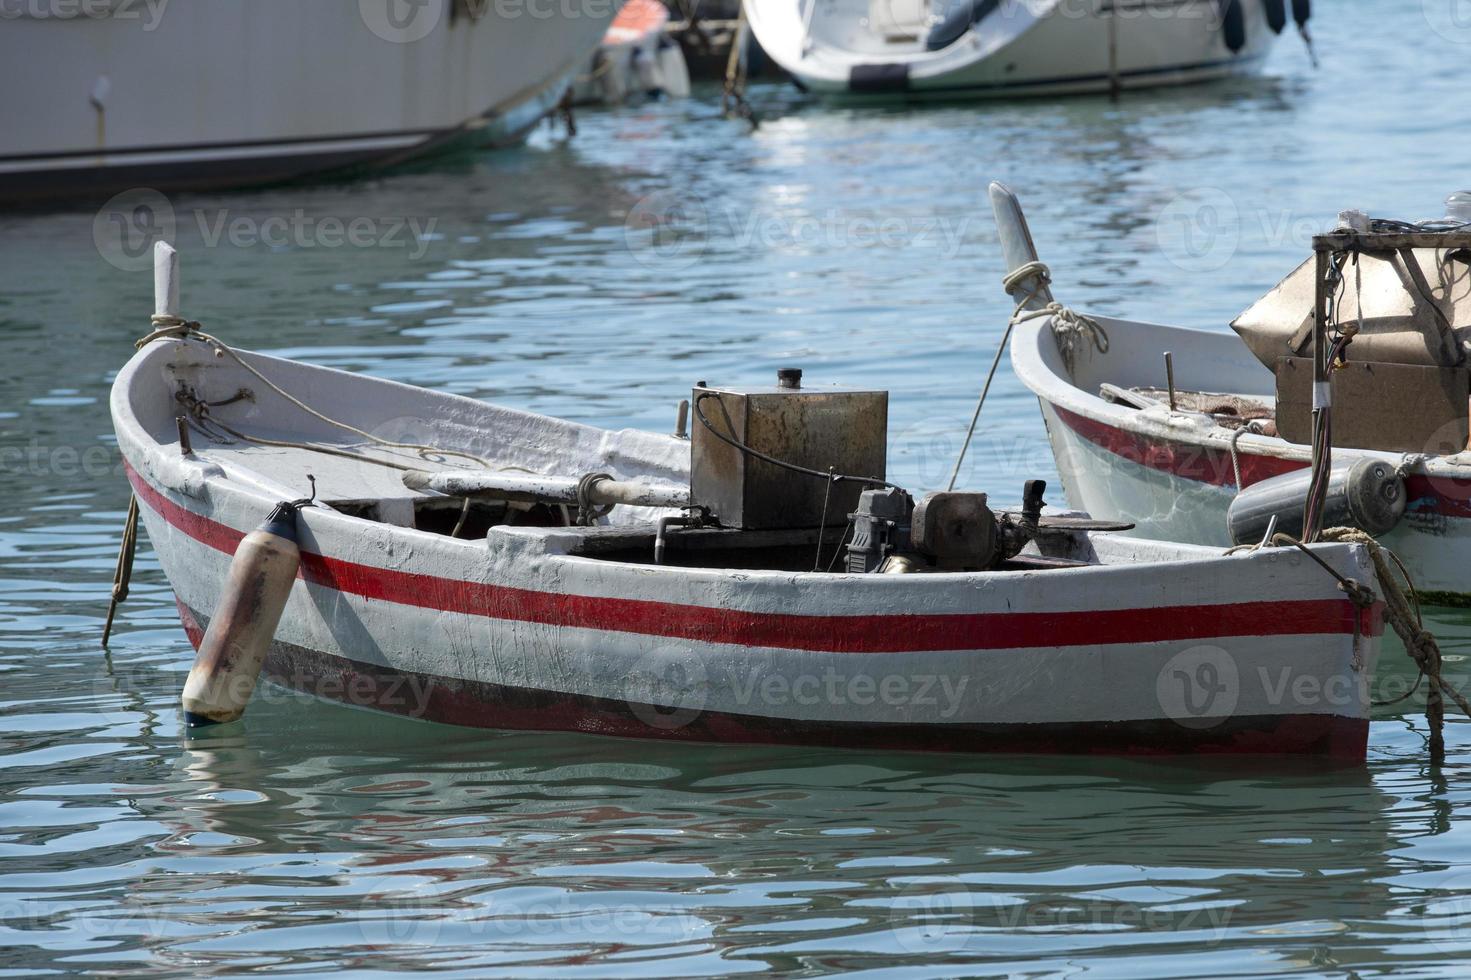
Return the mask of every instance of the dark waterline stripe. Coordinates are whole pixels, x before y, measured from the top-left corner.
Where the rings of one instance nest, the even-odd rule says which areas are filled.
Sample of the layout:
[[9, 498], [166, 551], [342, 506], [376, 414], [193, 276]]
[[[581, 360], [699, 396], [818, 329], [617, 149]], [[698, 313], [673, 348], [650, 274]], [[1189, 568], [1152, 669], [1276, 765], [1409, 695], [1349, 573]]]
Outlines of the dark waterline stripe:
[[[273, 683], [327, 701], [431, 722], [486, 729], [575, 733], [617, 737], [734, 744], [776, 744], [887, 751], [1061, 755], [1309, 755], [1348, 765], [1364, 762], [1370, 721], [1337, 715], [1291, 714], [1198, 719], [1185, 726], [1169, 718], [1086, 722], [976, 724], [859, 722], [803, 719], [706, 710], [693, 703], [679, 707], [450, 678], [359, 662], [274, 640], [261, 676]], [[196, 648], [207, 621], [179, 602], [179, 613]]]

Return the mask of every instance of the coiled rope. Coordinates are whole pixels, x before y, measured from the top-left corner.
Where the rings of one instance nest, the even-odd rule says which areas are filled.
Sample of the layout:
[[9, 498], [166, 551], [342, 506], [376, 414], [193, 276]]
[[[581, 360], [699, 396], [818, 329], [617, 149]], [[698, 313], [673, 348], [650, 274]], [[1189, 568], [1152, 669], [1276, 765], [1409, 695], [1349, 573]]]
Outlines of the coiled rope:
[[1015, 307], [1006, 327], [980, 394], [947, 486], [947, 491], [953, 491], [957, 482], [991, 386], [1015, 327], [1019, 324], [1043, 317], [1049, 317], [1059, 351], [1070, 374], [1073, 372], [1077, 350], [1086, 348], [1089, 344], [1101, 354], [1108, 353], [1110, 343], [1107, 333], [1097, 321], [1053, 301], [1035, 310], [1024, 309], [1052, 284], [1049, 266], [1039, 260], [1033, 260], [1018, 267], [1003, 278], [1003, 286], [1008, 295], [1021, 288], [1028, 279], [1032, 281]]
[[1049, 267], [1041, 261], [1033, 261], [1025, 264], [1004, 277], [1003, 286], [1009, 294], [1029, 277], [1034, 277], [1034, 282], [1017, 305], [1012, 316], [1013, 325], [1042, 317], [1052, 317], [1051, 327], [1069, 373], [1074, 370], [1077, 352], [1091, 346], [1101, 354], [1106, 354], [1110, 346], [1110, 340], [1104, 328], [1094, 319], [1053, 301], [1036, 310], [1024, 311], [1025, 307], [1036, 298], [1041, 291], [1050, 287], [1052, 280]]

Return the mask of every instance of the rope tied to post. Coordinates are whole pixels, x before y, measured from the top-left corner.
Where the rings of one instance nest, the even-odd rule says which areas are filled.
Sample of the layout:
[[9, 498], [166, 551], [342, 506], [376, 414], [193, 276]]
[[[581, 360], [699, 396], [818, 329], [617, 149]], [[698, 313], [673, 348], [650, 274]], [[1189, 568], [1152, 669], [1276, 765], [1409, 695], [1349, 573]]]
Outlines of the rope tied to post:
[[605, 472], [585, 473], [577, 483], [576, 493], [578, 504], [576, 524], [585, 527], [592, 526], [613, 509], [613, 505], [599, 506], [590, 499], [593, 490], [599, 482], [613, 479], [611, 474]]
[[1055, 301], [1035, 310], [1024, 309], [1052, 284], [1049, 266], [1039, 260], [1032, 260], [1009, 272], [1001, 281], [1008, 295], [1020, 290], [1023, 294], [1013, 310], [980, 394], [947, 487], [947, 491], [953, 491], [974, 435], [981, 413], [1000, 363], [1015, 327], [1019, 324], [1045, 316], [1053, 318], [1051, 325], [1059, 350], [1070, 374], [1073, 369], [1077, 351], [1090, 344], [1100, 353], [1107, 354], [1110, 338], [1098, 322]]
[[[200, 323], [172, 315], [155, 315], [151, 319], [155, 329], [137, 341], [135, 347], [140, 348], [156, 340], [194, 340], [204, 343], [214, 351], [216, 357], [227, 357], [295, 408], [328, 425], [351, 433], [380, 448], [412, 451], [421, 459], [431, 459], [436, 456], [461, 458], [487, 469], [496, 469], [489, 460], [472, 453], [419, 443], [386, 439], [317, 410], [273, 381], [224, 342], [200, 329]], [[204, 426], [213, 426], [236, 438], [261, 445], [300, 449], [347, 458], [392, 469], [406, 470], [414, 467], [353, 452], [347, 449], [293, 440], [281, 440], [246, 434], [212, 416], [209, 408], [231, 403], [248, 393], [244, 388], [228, 401], [211, 403], [205, 401], [186, 389], [181, 389], [175, 396], [187, 408], [192, 424], [212, 440], [218, 436]]]
[[1055, 300], [1038, 309], [1029, 311], [1024, 308], [1036, 299], [1041, 292], [1051, 286], [1052, 280], [1049, 266], [1039, 260], [1034, 260], [1019, 267], [1003, 278], [1003, 285], [1008, 293], [1021, 288], [1029, 278], [1033, 283], [1025, 289], [1012, 314], [1012, 326], [1045, 316], [1052, 319], [1051, 327], [1069, 372], [1074, 368], [1077, 352], [1091, 347], [1101, 354], [1107, 354], [1110, 344], [1108, 334], [1094, 318], [1077, 312]]
[[187, 339], [192, 335], [207, 336], [199, 332], [200, 325], [198, 321], [188, 320], [172, 314], [153, 314], [150, 320], [155, 329], [135, 342], [135, 349], [140, 349], [156, 339]]
[[747, 48], [750, 32], [746, 11], [743, 3], [739, 9], [736, 27], [728, 56], [722, 96], [722, 114], [728, 118], [732, 117], [745, 119], [754, 131], [759, 126], [759, 120], [746, 96], [749, 66], [749, 53]]

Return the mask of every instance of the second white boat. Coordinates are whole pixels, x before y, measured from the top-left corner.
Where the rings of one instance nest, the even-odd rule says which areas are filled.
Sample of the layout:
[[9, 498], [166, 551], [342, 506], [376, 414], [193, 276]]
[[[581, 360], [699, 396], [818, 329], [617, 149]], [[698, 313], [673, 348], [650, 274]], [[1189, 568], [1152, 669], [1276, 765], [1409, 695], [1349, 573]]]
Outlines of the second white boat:
[[949, 99], [1092, 93], [1212, 80], [1257, 71], [1278, 36], [1294, 19], [1305, 34], [1311, 6], [1303, 0], [1212, 0], [801, 0], [745, 0], [745, 10], [761, 47], [804, 88], [826, 95]]
[[[1012, 365], [1019, 379], [1037, 396], [1069, 503], [1104, 519], [1128, 521], [1145, 537], [1223, 546], [1260, 537], [1242, 528], [1274, 509], [1283, 531], [1303, 517], [1302, 499], [1313, 454], [1300, 422], [1314, 397], [1305, 378], [1299, 401], [1282, 402], [1289, 350], [1288, 341], [1312, 316], [1311, 261], [1232, 324], [1244, 336], [1121, 318], [1038, 315], [1015, 324], [1011, 342]], [[1465, 568], [1471, 549], [1471, 454], [1468, 444], [1468, 354], [1467, 253], [1447, 235], [1444, 249], [1421, 248], [1416, 264], [1365, 256], [1360, 266], [1343, 266], [1342, 321], [1362, 324], [1331, 384], [1336, 418], [1333, 457], [1346, 467], [1362, 464], [1357, 474], [1341, 473], [1335, 491], [1344, 503], [1350, 487], [1367, 488], [1380, 513], [1343, 513], [1346, 522], [1374, 534], [1405, 563], [1423, 600], [1440, 604], [1471, 605], [1471, 579]], [[1021, 209], [1010, 189], [994, 183], [991, 193], [1009, 269], [1012, 299], [1041, 314], [1062, 309], [1032, 270], [1042, 269]], [[1432, 358], [1423, 325], [1437, 338], [1446, 323], [1447, 357]], [[1097, 324], [1107, 342], [1093, 343], [1070, 330], [1082, 321]], [[1471, 231], [1471, 210], [1463, 218], [1436, 223], [1431, 233], [1442, 233], [1462, 219]], [[1281, 323], [1275, 342], [1266, 325]]]

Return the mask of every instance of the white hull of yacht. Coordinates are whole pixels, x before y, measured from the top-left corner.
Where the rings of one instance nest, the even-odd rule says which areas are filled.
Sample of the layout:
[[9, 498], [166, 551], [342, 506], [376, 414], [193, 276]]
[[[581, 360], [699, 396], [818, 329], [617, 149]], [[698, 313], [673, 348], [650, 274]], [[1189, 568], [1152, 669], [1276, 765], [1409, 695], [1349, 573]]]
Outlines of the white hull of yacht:
[[141, 186], [161, 190], [249, 185], [344, 169], [391, 164], [440, 148], [515, 142], [556, 103], [607, 27], [615, 8], [554, 17], [510, 16], [491, 3], [472, 15], [450, 2], [419, 4], [406, 22], [391, 19], [393, 0], [234, 3], [227, 0], [195, 0], [187, 4], [160, 5], [154, 18], [146, 4], [111, 4], [99, 15], [41, 16], [27, 8], [0, 30], [0, 82], [11, 95], [6, 125], [0, 128], [0, 202], [25, 203], [61, 198], [95, 197]]
[[1112, 0], [1038, 0], [1005, 0], [943, 49], [927, 50], [927, 4], [921, 0], [824, 0], [745, 0], [752, 29], [766, 53], [805, 88], [822, 95], [952, 99], [1095, 93], [1209, 81], [1257, 71], [1276, 40], [1261, 0], [1239, 0], [1243, 35], [1236, 50], [1229, 44], [1217, 0], [1143, 0], [1125, 5]]

